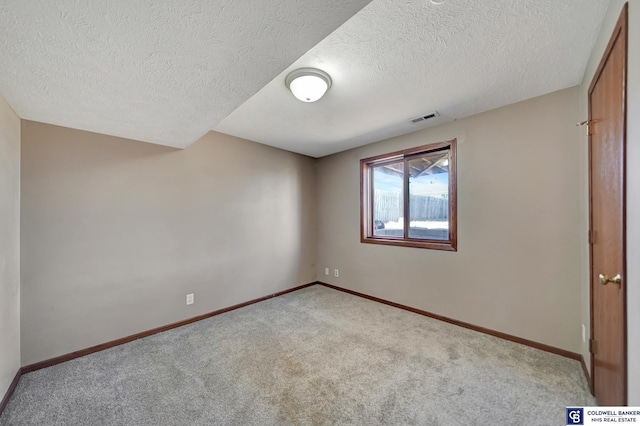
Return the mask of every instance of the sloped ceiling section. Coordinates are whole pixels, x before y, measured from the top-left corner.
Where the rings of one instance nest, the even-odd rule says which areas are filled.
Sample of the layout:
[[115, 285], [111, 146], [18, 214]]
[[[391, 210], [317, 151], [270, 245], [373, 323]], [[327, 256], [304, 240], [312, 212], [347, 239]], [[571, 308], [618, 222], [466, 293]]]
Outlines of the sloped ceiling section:
[[[355, 16], [313, 48], [214, 128], [218, 131], [316, 157], [322, 156], [478, 113], [580, 84], [609, 0], [448, 0], [436, 6], [429, 0], [401, 1], [374, 0]], [[287, 72], [302, 67], [316, 67], [328, 72], [334, 83], [323, 99], [313, 104], [296, 101], [283, 83]], [[409, 119], [436, 110], [440, 113], [440, 117], [425, 121], [420, 127], [410, 123]]]
[[177, 147], [186, 147], [212, 128], [301, 56], [367, 4], [369, 0], [328, 0], [229, 1], [213, 0], [120, 0], [98, 1], [66, 0], [3, 0], [0, 9], [0, 92], [21, 118]]

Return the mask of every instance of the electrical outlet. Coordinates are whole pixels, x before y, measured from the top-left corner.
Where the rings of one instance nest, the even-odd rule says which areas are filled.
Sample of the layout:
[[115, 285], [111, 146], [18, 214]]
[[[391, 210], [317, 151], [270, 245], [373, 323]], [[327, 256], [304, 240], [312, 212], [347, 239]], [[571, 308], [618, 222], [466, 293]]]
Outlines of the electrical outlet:
[[586, 341], [586, 328], [584, 324], [582, 324], [582, 340], [584, 344]]
[[335, 277], [339, 277], [339, 271], [338, 269], [334, 269], [334, 275]]
[[328, 277], [329, 273], [329, 268], [327, 267], [325, 267], [324, 271], [325, 275], [327, 275]]
[[190, 305], [194, 304], [194, 294], [192, 293], [186, 295], [186, 305]]

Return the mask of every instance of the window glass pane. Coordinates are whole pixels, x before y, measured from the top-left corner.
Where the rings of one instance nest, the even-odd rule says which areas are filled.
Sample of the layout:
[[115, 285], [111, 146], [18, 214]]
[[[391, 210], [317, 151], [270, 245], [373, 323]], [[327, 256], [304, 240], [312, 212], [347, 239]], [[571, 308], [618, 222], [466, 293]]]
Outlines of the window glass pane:
[[403, 222], [403, 215], [404, 203], [403, 199], [404, 165], [403, 161], [373, 167], [373, 232], [375, 236], [383, 236], [404, 237]]
[[409, 238], [413, 238], [437, 240], [449, 240], [449, 150], [421, 155], [408, 161], [409, 175], [409, 192], [410, 196], [409, 203]]

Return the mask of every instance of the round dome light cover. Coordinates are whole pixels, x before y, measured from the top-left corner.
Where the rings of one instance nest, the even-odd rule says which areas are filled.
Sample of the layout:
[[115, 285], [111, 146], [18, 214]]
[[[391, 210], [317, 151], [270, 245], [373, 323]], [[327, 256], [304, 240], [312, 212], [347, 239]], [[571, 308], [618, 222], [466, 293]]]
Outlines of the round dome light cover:
[[314, 102], [320, 99], [331, 86], [331, 79], [329, 75], [323, 71], [312, 68], [303, 68], [293, 71], [286, 76], [285, 83], [295, 97], [304, 102]]

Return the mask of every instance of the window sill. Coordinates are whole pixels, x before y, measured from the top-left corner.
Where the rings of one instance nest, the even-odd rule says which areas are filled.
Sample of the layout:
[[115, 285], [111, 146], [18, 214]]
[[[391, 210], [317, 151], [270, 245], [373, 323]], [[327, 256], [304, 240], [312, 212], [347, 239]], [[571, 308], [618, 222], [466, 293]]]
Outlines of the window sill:
[[398, 246], [427, 249], [450, 251], [456, 252], [458, 250], [454, 241], [441, 241], [431, 240], [427, 241], [423, 240], [414, 240], [398, 239], [379, 237], [364, 237], [360, 239], [362, 243]]

